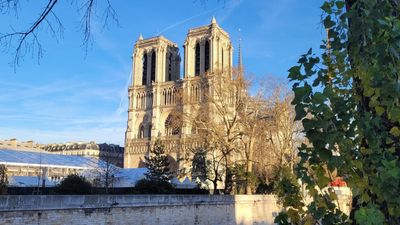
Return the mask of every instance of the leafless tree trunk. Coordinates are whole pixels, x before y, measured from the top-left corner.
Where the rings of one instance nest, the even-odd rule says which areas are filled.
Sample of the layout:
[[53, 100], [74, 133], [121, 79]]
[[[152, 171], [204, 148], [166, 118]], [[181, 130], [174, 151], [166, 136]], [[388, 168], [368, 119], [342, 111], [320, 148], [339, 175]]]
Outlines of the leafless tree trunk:
[[107, 193], [109, 192], [109, 188], [113, 186], [115, 179], [114, 181], [115, 176], [119, 169], [119, 168], [115, 166], [111, 163], [112, 159], [112, 157], [106, 153], [105, 154], [101, 159], [98, 166], [95, 169], [96, 176], [95, 179], [97, 184], [105, 188], [105, 192]]

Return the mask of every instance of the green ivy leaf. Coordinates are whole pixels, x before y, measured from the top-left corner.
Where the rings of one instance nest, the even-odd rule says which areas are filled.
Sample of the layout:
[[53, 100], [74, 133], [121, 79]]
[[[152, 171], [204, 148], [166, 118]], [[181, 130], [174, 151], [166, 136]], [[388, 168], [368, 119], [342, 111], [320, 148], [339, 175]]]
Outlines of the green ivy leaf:
[[390, 129], [390, 133], [394, 136], [396, 137], [400, 137], [400, 129], [397, 127], [393, 127]]
[[[288, 220], [302, 218], [301, 224], [306, 222], [305, 218], [311, 218], [324, 224], [345, 224], [353, 222], [360, 224], [387, 224], [400, 219], [400, 210], [398, 206], [400, 198], [397, 192], [400, 188], [400, 172], [398, 158], [398, 140], [400, 136], [400, 110], [399, 101], [400, 85], [398, 81], [400, 66], [400, 19], [398, 15], [399, 8], [388, 1], [360, 1], [326, 0], [321, 7], [323, 11], [323, 25], [327, 28], [329, 41], [325, 40], [319, 49], [323, 52], [321, 57], [310, 51], [300, 57], [298, 67], [290, 71], [289, 77], [295, 84], [292, 89], [295, 93], [294, 103], [296, 114], [295, 120], [302, 120], [304, 134], [308, 140], [307, 146], [298, 149], [299, 162], [296, 166], [296, 174], [307, 187], [314, 200], [305, 210], [297, 204], [286, 204], [294, 208], [293, 215], [288, 216]], [[315, 190], [316, 185], [324, 189], [330, 180], [325, 170], [335, 171], [345, 177], [348, 184], [359, 201], [353, 202], [359, 210], [353, 213], [355, 221], [348, 221], [344, 215], [335, 210], [331, 202], [327, 201], [326, 196]], [[332, 155], [331, 149], [339, 149], [339, 154]], [[354, 3], [347, 9], [347, 2]]]
[[317, 104], [321, 104], [324, 103], [325, 99], [325, 96], [320, 92], [316, 92], [313, 96], [313, 103]]
[[384, 224], [385, 218], [384, 220], [384, 215], [380, 211], [375, 208], [370, 207], [370, 208], [363, 207], [356, 211], [355, 216], [355, 217], [357, 224], [364, 225], [380, 225]]
[[381, 106], [377, 106], [376, 105], [375, 110], [379, 116], [383, 114], [385, 112], [385, 108]]
[[331, 14], [332, 12], [330, 3], [326, 1], [326, 3], [325, 1], [321, 7], [321, 9], [327, 13], [327, 14]]
[[292, 79], [292, 80], [300, 78], [300, 68], [302, 67], [298, 66], [295, 66], [291, 67], [288, 71], [289, 73], [288, 78]]
[[393, 121], [400, 121], [400, 108], [393, 108], [389, 110], [388, 109], [388, 113], [389, 119], [391, 119]]
[[345, 6], [345, 2], [343, 1], [336, 1], [335, 3], [337, 8], [340, 9], [341, 9]]
[[332, 17], [328, 16], [324, 19], [323, 23], [324, 21], [324, 26], [327, 30], [328, 29], [334, 26], [335, 24], [331, 19], [331, 18]]

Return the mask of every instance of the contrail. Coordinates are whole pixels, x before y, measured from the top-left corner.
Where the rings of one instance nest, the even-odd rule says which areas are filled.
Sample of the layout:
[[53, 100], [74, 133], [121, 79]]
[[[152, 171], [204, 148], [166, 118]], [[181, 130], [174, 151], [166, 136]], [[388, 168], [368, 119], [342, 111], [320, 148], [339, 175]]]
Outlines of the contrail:
[[164, 32], [170, 29], [187, 22], [193, 19], [201, 16], [218, 10], [224, 8], [224, 6], [222, 7], [218, 7], [201, 13], [190, 17], [178, 22], [166, 27], [167, 28], [165, 28], [155, 35], [158, 36]]
[[[126, 93], [124, 93], [123, 95], [122, 93], [120, 100], [119, 105], [117, 109], [117, 114], [121, 114], [120, 113], [124, 112], [125, 108], [123, 105], [124, 99], [125, 101]], [[127, 90], [130, 84], [133, 71], [131, 72], [130, 72], [126, 83], [125, 85], [125, 89], [123, 90]], [[129, 103], [128, 104], [129, 106]]]

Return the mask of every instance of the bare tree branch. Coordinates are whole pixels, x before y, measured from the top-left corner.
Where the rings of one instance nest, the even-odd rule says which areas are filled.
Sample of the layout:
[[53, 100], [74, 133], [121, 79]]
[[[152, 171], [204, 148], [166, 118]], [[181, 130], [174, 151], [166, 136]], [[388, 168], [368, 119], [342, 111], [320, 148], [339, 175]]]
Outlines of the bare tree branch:
[[101, 29], [105, 29], [108, 28], [108, 25], [110, 18], [119, 28], [120, 26], [117, 14], [115, 10], [112, 6], [110, 2], [110, 0], [106, 0], [107, 5], [105, 11], [104, 9], [103, 18], [104, 23], [103, 24], [103, 28]]
[[0, 13], [4, 14], [8, 14], [11, 12], [9, 11], [13, 11], [17, 14], [19, 6], [19, 0], [1, 0], [0, 3]]
[[[47, 28], [51, 36], [58, 41], [63, 37], [64, 28], [60, 19], [54, 11], [55, 6], [60, 2], [57, 0], [48, 0], [45, 6], [40, 11], [39, 15], [29, 27], [25, 29], [17, 30], [10, 26], [11, 33], [0, 33], [0, 46], [7, 52], [11, 52], [13, 56], [13, 60], [9, 63], [14, 67], [14, 72], [19, 65], [20, 60], [24, 58], [27, 53], [32, 53], [32, 56], [36, 55], [39, 62], [43, 55], [43, 50], [39, 38], [42, 27]], [[77, 9], [78, 12], [83, 12], [80, 22], [80, 29], [83, 34], [82, 46], [87, 54], [88, 45], [92, 42], [92, 25], [93, 17], [96, 13], [96, 8], [97, 0], [83, 0], [81, 5]], [[114, 21], [119, 27], [119, 23], [116, 11], [112, 6], [110, 0], [103, 0], [105, 3], [105, 9], [103, 13], [103, 29], [107, 27], [110, 20]], [[0, 0], [0, 12], [4, 15], [9, 14], [12, 10], [17, 14], [19, 10], [20, 0]], [[79, 1], [77, 0], [71, 0], [71, 2], [76, 3]]]
[[[43, 21], [46, 21], [46, 18], [56, 4], [58, 0], [50, 0], [46, 6], [35, 22], [25, 31], [19, 31], [6, 34], [0, 36], [0, 43], [8, 47], [9, 48], [12, 44], [14, 38], [17, 39], [17, 45], [15, 49], [13, 64], [15, 70], [19, 64], [20, 57], [24, 57], [29, 50], [33, 50], [36, 45], [38, 49], [38, 58], [41, 58], [42, 54], [42, 47], [37, 36], [36, 32], [37, 28], [41, 25]], [[32, 37], [31, 42], [27, 41], [28, 37]]]

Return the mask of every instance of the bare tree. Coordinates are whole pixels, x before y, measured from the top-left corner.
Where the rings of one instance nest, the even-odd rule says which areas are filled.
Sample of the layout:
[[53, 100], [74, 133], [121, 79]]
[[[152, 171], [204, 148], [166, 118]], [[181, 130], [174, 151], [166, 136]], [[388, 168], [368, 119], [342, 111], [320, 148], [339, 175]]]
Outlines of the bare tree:
[[219, 194], [219, 183], [223, 181], [223, 177], [225, 174], [225, 164], [224, 156], [221, 152], [219, 146], [217, 146], [204, 135], [203, 137], [202, 146], [194, 148], [189, 150], [186, 154], [182, 160], [191, 164], [190, 169], [186, 171], [182, 171], [181, 175], [186, 176], [190, 174], [193, 180], [198, 180], [203, 184], [209, 185], [208, 181], [212, 183], [213, 194]]
[[264, 129], [260, 129], [261, 137], [262, 138], [256, 141], [256, 150], [254, 151], [258, 172], [265, 178], [267, 182], [274, 178], [274, 172], [281, 168], [288, 165], [293, 171], [293, 167], [296, 161], [296, 150], [299, 144], [304, 138], [301, 132], [301, 124], [294, 121], [295, 115], [294, 108], [291, 104], [293, 97], [292, 93], [287, 88], [285, 84], [279, 81], [275, 82], [271, 79], [268, 79], [271, 81], [269, 86], [267, 86], [265, 91], [263, 91], [266, 105], [266, 108], [263, 113], [265, 120], [263, 120]]
[[[239, 120], [239, 113], [244, 103], [244, 96], [246, 95], [247, 85], [244, 79], [236, 70], [232, 69], [223, 73], [215, 72], [213, 77], [208, 77], [209, 81], [203, 93], [205, 95], [200, 99], [203, 99], [193, 112], [197, 110], [197, 114], [188, 114], [184, 116], [195, 129], [197, 133], [203, 140], [207, 140], [208, 152], [212, 160], [214, 174], [212, 183], [216, 184], [218, 180], [223, 180], [225, 184], [224, 193], [231, 193], [233, 189], [233, 178], [232, 169], [234, 158], [234, 153], [239, 151], [239, 147], [238, 142], [241, 136]], [[221, 177], [221, 169], [223, 172], [223, 179]]]
[[109, 153], [103, 153], [103, 155], [99, 161], [99, 163], [96, 168], [95, 166], [93, 173], [94, 173], [94, 184], [105, 188], [105, 192], [107, 193], [109, 192], [109, 188], [112, 187], [115, 181], [115, 176], [118, 172], [120, 168], [116, 166], [112, 163], [114, 161]]
[[[47, 0], [45, 4], [41, 6], [39, 14], [26, 28], [20, 29], [16, 29], [11, 26], [10, 31], [4, 32], [0, 32], [0, 46], [7, 52], [11, 52], [13, 59], [11, 63], [15, 70], [23, 58], [29, 53], [36, 56], [39, 61], [43, 55], [43, 50], [41, 42], [40, 43], [39, 33], [45, 29], [49, 31], [51, 36], [57, 40], [63, 37], [64, 27], [61, 20], [55, 10], [60, 1], [56, 0]], [[83, 34], [82, 46], [83, 46], [86, 53], [88, 47], [91, 42], [91, 30], [93, 17], [96, 16], [98, 0], [70, 0], [71, 4], [77, 6], [76, 11], [80, 16], [80, 30]], [[0, 0], [0, 13], [4, 16], [11, 16], [10, 14], [14, 12], [16, 15], [21, 9], [21, 0]], [[101, 3], [104, 4], [103, 11], [103, 27], [107, 26], [110, 20], [114, 21], [117, 25], [119, 24], [117, 14], [111, 4], [110, 0], [101, 0]]]
[[257, 146], [257, 143], [262, 143], [260, 142], [265, 136], [265, 131], [268, 125], [268, 121], [270, 118], [267, 112], [267, 106], [266, 102], [261, 93], [258, 93], [254, 96], [246, 95], [246, 102], [240, 112], [240, 117], [239, 121], [241, 130], [241, 134], [240, 143], [242, 148], [240, 152], [243, 163], [245, 167], [246, 177], [246, 194], [253, 194], [253, 188], [249, 176], [253, 174], [253, 170], [255, 159], [255, 151], [267, 151], [267, 148], [259, 148], [262, 146]]
[[[292, 167], [295, 161], [295, 143], [297, 138], [301, 138], [299, 124], [294, 122], [294, 110], [290, 103], [292, 98], [291, 94], [282, 82], [271, 82], [274, 80], [269, 78], [269, 86], [260, 85], [259, 91], [250, 92], [250, 81], [245, 78], [243, 70], [231, 69], [232, 76], [226, 73], [216, 73], [210, 78], [200, 104], [194, 104], [194, 110], [188, 110], [192, 113], [183, 116], [185, 122], [195, 128], [198, 139], [205, 143], [201, 149], [207, 157], [208, 162], [207, 179], [213, 183], [214, 189], [217, 189], [218, 181], [224, 181], [224, 192], [228, 194], [243, 190], [243, 184], [248, 195], [255, 192], [254, 180], [257, 172], [259, 177], [269, 179], [275, 169], [286, 165]], [[197, 153], [192, 151], [191, 156]]]

